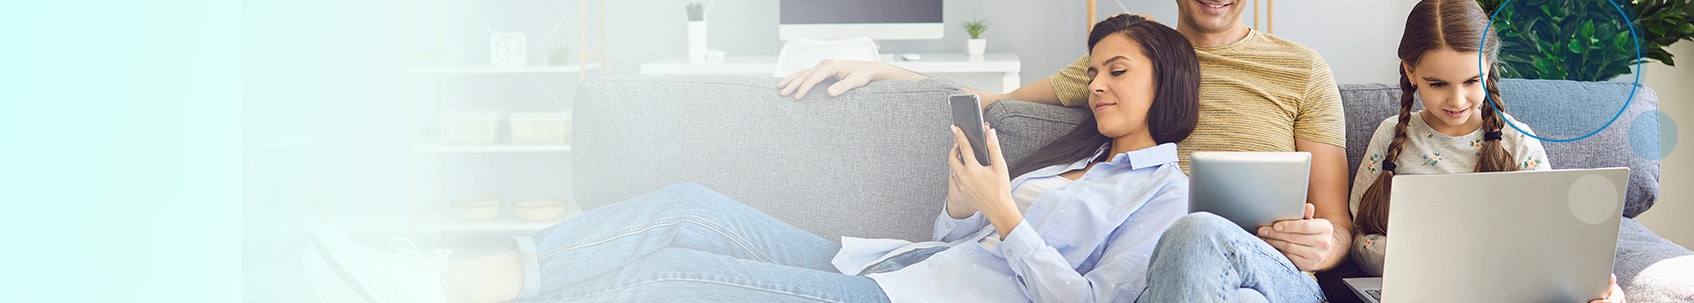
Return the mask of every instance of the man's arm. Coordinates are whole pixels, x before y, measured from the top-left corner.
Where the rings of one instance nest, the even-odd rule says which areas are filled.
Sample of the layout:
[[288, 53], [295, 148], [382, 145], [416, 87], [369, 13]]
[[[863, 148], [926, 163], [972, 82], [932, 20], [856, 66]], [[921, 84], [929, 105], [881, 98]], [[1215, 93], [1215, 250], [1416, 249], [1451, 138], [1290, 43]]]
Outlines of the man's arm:
[[1089, 56], [1085, 54], [1075, 61], [1048, 77], [1025, 85], [1009, 93], [998, 96], [992, 100], [1006, 99], [1030, 101], [1047, 104], [1066, 106], [1086, 106], [1089, 93], [1087, 87], [1090, 80], [1086, 72], [1089, 62]]
[[1308, 201], [1315, 209], [1312, 218], [1321, 220], [1290, 220], [1276, 223], [1274, 230], [1261, 229], [1261, 237], [1284, 253], [1300, 270], [1311, 271], [1327, 270], [1344, 261], [1351, 243], [1353, 226], [1348, 204], [1348, 187], [1345, 145], [1345, 122], [1341, 99], [1330, 70], [1320, 56], [1314, 59], [1304, 90], [1304, 95], [1299, 102], [1300, 111], [1294, 121], [1295, 151], [1310, 152], [1312, 160], [1308, 183]]
[[1345, 133], [1345, 121], [1341, 98], [1331, 70], [1326, 61], [1317, 56], [1312, 65], [1303, 100], [1300, 121], [1296, 123], [1297, 133], [1304, 132], [1308, 135], [1297, 135], [1295, 142], [1296, 150], [1310, 152], [1313, 158], [1308, 187], [1308, 200], [1317, 207], [1317, 217], [1327, 219], [1333, 226], [1334, 243], [1329, 248], [1327, 257], [1312, 270], [1318, 271], [1330, 269], [1346, 259], [1352, 238], [1353, 224], [1348, 198], [1349, 185]]
[[1351, 240], [1351, 219], [1346, 200], [1346, 164], [1344, 149], [1335, 145], [1302, 139], [1296, 139], [1296, 150], [1312, 153], [1312, 163], [1308, 183], [1308, 204], [1303, 219], [1278, 221], [1269, 227], [1260, 227], [1257, 233], [1259, 237], [1280, 251], [1301, 271], [1321, 271], [1330, 269], [1346, 259]]
[[1310, 152], [1312, 156], [1312, 163], [1308, 188], [1308, 201], [1316, 207], [1315, 218], [1327, 219], [1333, 226], [1333, 241], [1329, 248], [1325, 258], [1310, 270], [1319, 271], [1330, 269], [1346, 259], [1352, 238], [1352, 219], [1347, 200], [1347, 163], [1345, 149], [1334, 145], [1301, 139], [1295, 139], [1296, 151]]
[[[811, 68], [799, 71], [785, 78], [777, 84], [782, 96], [793, 96], [796, 100], [801, 99], [817, 84], [832, 78], [840, 80], [826, 89], [829, 96], [837, 96], [849, 90], [864, 86], [871, 81], [900, 79], [907, 80], [925, 79], [929, 76], [880, 62], [841, 60], [825, 60], [818, 65]], [[1067, 91], [1065, 95], [1080, 96], [1083, 104], [1086, 100], [1086, 55], [1084, 57], [1051, 77], [1030, 83], [1006, 94], [999, 94], [968, 87], [962, 88], [969, 93], [976, 94], [983, 101], [982, 106], [987, 106], [998, 100], [1007, 99], [1030, 101], [1048, 104], [1064, 105], [1053, 81], [1062, 81], [1064, 87], [1079, 91]]]
[[971, 91], [986, 100], [983, 106], [987, 106], [993, 102], [1002, 99], [1029, 101], [1055, 105], [1062, 105], [1049, 79], [1041, 79], [1002, 95], [987, 94], [979, 93], [968, 88], [967, 91]]

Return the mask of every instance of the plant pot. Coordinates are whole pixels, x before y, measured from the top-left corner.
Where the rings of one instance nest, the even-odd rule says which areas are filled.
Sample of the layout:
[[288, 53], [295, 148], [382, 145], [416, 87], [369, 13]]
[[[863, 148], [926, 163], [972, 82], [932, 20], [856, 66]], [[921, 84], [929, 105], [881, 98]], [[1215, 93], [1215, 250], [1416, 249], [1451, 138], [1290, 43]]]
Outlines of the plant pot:
[[552, 50], [547, 53], [547, 64], [557, 66], [570, 65], [570, 55], [569, 44], [560, 41]]
[[688, 59], [690, 63], [695, 64], [706, 63], [707, 49], [706, 43], [707, 39], [707, 22], [703, 21], [688, 21]]
[[967, 53], [969, 56], [978, 57], [982, 56], [984, 54], [986, 47], [986, 39], [968, 39], [967, 42]]

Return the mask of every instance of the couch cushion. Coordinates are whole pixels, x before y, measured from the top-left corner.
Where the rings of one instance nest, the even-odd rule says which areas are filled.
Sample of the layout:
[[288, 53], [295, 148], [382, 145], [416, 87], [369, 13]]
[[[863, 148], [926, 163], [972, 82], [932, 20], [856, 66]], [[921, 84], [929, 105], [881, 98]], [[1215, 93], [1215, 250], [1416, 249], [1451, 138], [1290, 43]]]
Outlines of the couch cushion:
[[[1639, 87], [1633, 100], [1613, 125], [1590, 137], [1572, 142], [1543, 142], [1554, 169], [1613, 167], [1629, 167], [1631, 171], [1624, 216], [1633, 217], [1650, 208], [1657, 200], [1659, 181], [1659, 160], [1640, 157], [1635, 148], [1658, 150], [1657, 117], [1650, 112], [1657, 110], [1657, 96], [1647, 87]], [[1567, 139], [1580, 136], [1599, 128], [1614, 116], [1635, 87], [1629, 83], [1506, 79], [1499, 83], [1508, 111], [1540, 136], [1558, 139]], [[1378, 123], [1392, 115], [1397, 115], [1400, 92], [1397, 85], [1379, 84], [1348, 84], [1340, 86], [1348, 128], [1348, 159], [1350, 174], [1354, 173]], [[1630, 137], [1633, 123], [1653, 123], [1652, 127], [1641, 128], [1640, 139]], [[1421, 102], [1415, 102], [1414, 110], [1422, 110]], [[1640, 121], [1635, 120], [1643, 113], [1649, 113]]]
[[1370, 84], [1345, 84], [1339, 85], [1346, 120], [1347, 146], [1349, 181], [1354, 180], [1364, 152], [1368, 147], [1371, 137], [1382, 120], [1399, 113], [1398, 103], [1401, 93], [1396, 85], [1372, 83]]
[[1658, 236], [1644, 226], [1631, 219], [1623, 219], [1620, 223], [1617, 252], [1613, 271], [1618, 277], [1618, 284], [1627, 293], [1629, 302], [1694, 302], [1694, 274], [1694, 252]]
[[946, 175], [945, 157], [952, 143], [948, 127], [951, 123], [946, 97], [963, 91], [944, 81], [878, 81], [839, 97], [827, 97], [821, 84], [803, 101], [777, 95], [774, 76], [639, 76], [595, 78], [582, 82], [574, 106], [572, 169], [575, 199], [587, 209], [631, 198], [672, 184], [689, 182], [703, 185], [784, 221], [834, 241], [840, 236], [926, 240], [932, 235], [934, 218], [944, 206]]
[[997, 129], [1002, 147], [1002, 154], [1009, 163], [1014, 163], [1043, 146], [1074, 129], [1081, 120], [1092, 114], [1086, 109], [1015, 100], [1002, 100], [991, 104], [985, 109], [984, 120]]

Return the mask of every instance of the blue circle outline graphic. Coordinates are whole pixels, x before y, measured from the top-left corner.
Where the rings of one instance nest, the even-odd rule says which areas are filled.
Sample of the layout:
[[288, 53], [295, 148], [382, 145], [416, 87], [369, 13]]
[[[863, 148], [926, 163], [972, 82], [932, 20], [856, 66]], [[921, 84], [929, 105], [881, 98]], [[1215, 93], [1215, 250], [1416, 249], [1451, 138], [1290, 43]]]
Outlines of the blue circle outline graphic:
[[[1632, 102], [1640, 87], [1641, 77], [1645, 70], [1642, 68], [1645, 62], [1641, 58], [1641, 42], [1637, 34], [1632, 20], [1624, 10], [1613, 0], [1607, 0], [1619, 13], [1624, 19], [1635, 46], [1637, 62], [1634, 82], [1626, 101], [1616, 114], [1606, 123], [1599, 128], [1582, 136], [1566, 139], [1556, 139], [1543, 137], [1530, 133], [1514, 123], [1509, 119], [1502, 119], [1506, 124], [1521, 134], [1546, 142], [1571, 142], [1581, 140], [1594, 135], [1609, 127], [1617, 121], [1627, 109]], [[1479, 43], [1479, 49], [1485, 49], [1488, 34], [1492, 32], [1492, 25], [1499, 12], [1507, 7], [1511, 0], [1506, 0], [1491, 14], [1483, 36]], [[1502, 112], [1495, 100], [1484, 93], [1487, 103], [1498, 112]], [[1479, 73], [1486, 72], [1484, 61], [1484, 56], [1479, 56], [1478, 63]], [[1488, 88], [1485, 80], [1482, 85], [1485, 90]], [[1500, 76], [1491, 74], [1490, 78]]]

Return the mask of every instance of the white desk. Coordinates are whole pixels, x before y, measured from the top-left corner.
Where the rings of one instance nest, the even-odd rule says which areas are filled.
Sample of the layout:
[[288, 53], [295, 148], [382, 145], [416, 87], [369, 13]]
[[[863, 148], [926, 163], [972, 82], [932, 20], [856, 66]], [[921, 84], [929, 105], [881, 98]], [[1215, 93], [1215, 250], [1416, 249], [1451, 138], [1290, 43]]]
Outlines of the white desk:
[[[920, 53], [920, 61], [902, 61], [892, 58], [892, 54], [883, 54], [883, 61], [896, 66], [931, 76], [949, 79], [963, 85], [988, 91], [1010, 92], [1021, 86], [1021, 62], [1015, 53], [988, 53], [981, 57], [972, 58], [962, 53]], [[641, 64], [640, 74], [647, 75], [688, 74], [769, 74], [776, 70], [776, 56], [772, 54], [732, 55], [725, 56], [724, 62], [691, 64], [682, 56], [670, 57]]]

